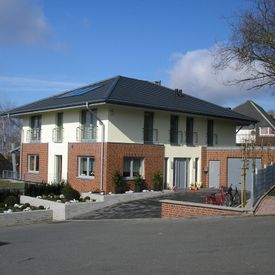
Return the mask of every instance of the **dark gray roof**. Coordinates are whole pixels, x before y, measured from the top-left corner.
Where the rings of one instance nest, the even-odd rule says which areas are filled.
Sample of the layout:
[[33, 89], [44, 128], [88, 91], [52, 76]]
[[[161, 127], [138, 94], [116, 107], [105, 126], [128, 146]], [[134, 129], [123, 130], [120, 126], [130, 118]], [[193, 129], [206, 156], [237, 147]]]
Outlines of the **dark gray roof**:
[[253, 118], [258, 121], [257, 126], [262, 127], [271, 127], [275, 132], [275, 122], [273, 118], [267, 113], [265, 111], [262, 107], [258, 105], [254, 102], [250, 100], [238, 106], [233, 109], [234, 111], [239, 113], [250, 117]]
[[66, 96], [66, 94], [71, 95], [74, 90], [66, 92], [13, 109], [8, 112], [11, 115], [17, 115], [54, 109], [65, 108], [84, 105], [88, 102], [89, 104], [105, 102], [106, 103], [123, 105], [140, 107], [184, 113], [212, 117], [216, 117], [234, 120], [247, 124], [256, 121], [249, 117], [235, 112], [231, 110], [185, 94], [180, 94], [180, 95], [173, 90], [148, 81], [140, 80], [121, 76], [117, 76], [112, 78], [98, 82], [82, 87], [86, 92], [77, 96]]

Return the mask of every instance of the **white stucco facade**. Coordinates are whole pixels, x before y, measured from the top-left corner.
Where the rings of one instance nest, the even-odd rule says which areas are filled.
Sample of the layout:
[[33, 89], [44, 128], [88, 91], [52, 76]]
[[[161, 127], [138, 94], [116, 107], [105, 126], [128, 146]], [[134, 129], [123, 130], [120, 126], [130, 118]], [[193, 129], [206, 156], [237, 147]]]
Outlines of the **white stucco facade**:
[[[164, 145], [164, 154], [167, 164], [167, 178], [168, 186], [172, 187], [174, 179], [173, 164], [175, 159], [186, 159], [188, 162], [188, 185], [195, 182], [195, 172], [197, 176], [196, 180], [200, 182], [200, 169], [201, 147], [207, 145], [207, 121], [209, 118], [197, 116], [193, 116], [193, 131], [196, 135], [195, 141], [193, 146], [186, 146], [186, 121], [187, 115], [178, 113], [148, 109], [110, 105], [95, 106], [97, 118], [101, 121], [97, 120], [97, 131], [96, 142], [102, 142], [103, 128], [100, 121], [104, 123], [104, 142], [123, 143], [136, 143], [143, 144], [144, 111], [154, 112], [153, 129], [154, 127], [154, 143]], [[77, 138], [76, 129], [81, 126], [81, 109], [64, 109], [66, 110], [38, 113], [34, 115], [41, 115], [41, 143], [48, 143], [48, 182], [54, 182], [56, 175], [56, 156], [62, 156], [62, 179], [67, 180], [68, 162], [68, 143], [77, 142], [81, 142]], [[235, 123], [231, 121], [212, 118], [213, 122], [214, 142], [213, 146], [217, 147], [222, 146], [235, 146]], [[170, 119], [171, 115], [178, 115], [178, 130], [181, 134], [183, 141], [176, 145], [170, 145]], [[53, 131], [57, 126], [56, 118], [58, 112], [63, 112], [63, 138], [62, 142], [53, 142]], [[23, 134], [22, 139], [23, 143], [28, 143], [27, 134], [30, 129], [30, 122], [31, 116], [24, 116]]]

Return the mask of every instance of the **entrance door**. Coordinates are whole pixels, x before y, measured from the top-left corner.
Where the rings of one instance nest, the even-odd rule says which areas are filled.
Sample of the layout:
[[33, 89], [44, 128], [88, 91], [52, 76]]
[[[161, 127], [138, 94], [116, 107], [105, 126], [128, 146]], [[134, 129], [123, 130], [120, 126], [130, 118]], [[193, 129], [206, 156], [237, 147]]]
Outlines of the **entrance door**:
[[188, 176], [189, 159], [183, 158], [176, 158], [178, 159], [174, 159], [174, 182], [175, 184], [178, 189], [183, 189], [187, 188], [188, 182]]
[[209, 164], [209, 187], [215, 188], [219, 188], [220, 182], [220, 161], [210, 161]]
[[62, 156], [60, 155], [55, 155], [55, 179], [56, 183], [60, 183], [62, 179]]

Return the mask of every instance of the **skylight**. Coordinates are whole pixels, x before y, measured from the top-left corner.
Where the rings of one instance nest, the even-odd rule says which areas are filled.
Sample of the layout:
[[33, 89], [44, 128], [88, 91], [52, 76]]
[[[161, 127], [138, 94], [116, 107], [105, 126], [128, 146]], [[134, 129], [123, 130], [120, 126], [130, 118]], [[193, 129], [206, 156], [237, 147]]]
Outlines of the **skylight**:
[[101, 85], [91, 86], [80, 88], [74, 90], [66, 93], [59, 96], [58, 98], [62, 98], [74, 96], [79, 96], [92, 91], [97, 89], [103, 86], [102, 83]]

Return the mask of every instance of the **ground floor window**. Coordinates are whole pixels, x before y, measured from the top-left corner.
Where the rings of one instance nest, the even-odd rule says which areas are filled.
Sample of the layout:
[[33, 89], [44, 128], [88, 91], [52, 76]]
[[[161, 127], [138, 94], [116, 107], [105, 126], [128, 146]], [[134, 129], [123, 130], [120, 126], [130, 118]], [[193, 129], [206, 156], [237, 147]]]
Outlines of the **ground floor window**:
[[143, 158], [135, 158], [125, 157], [124, 160], [124, 166], [123, 173], [123, 177], [130, 179], [132, 179], [139, 175], [144, 176], [143, 167]]
[[28, 172], [34, 173], [38, 173], [39, 171], [39, 155], [28, 155]]
[[79, 157], [78, 160], [78, 168], [79, 166], [78, 172], [78, 176], [81, 177], [88, 177], [90, 178], [95, 176], [95, 161], [94, 157], [90, 157], [84, 156], [86, 157]]

